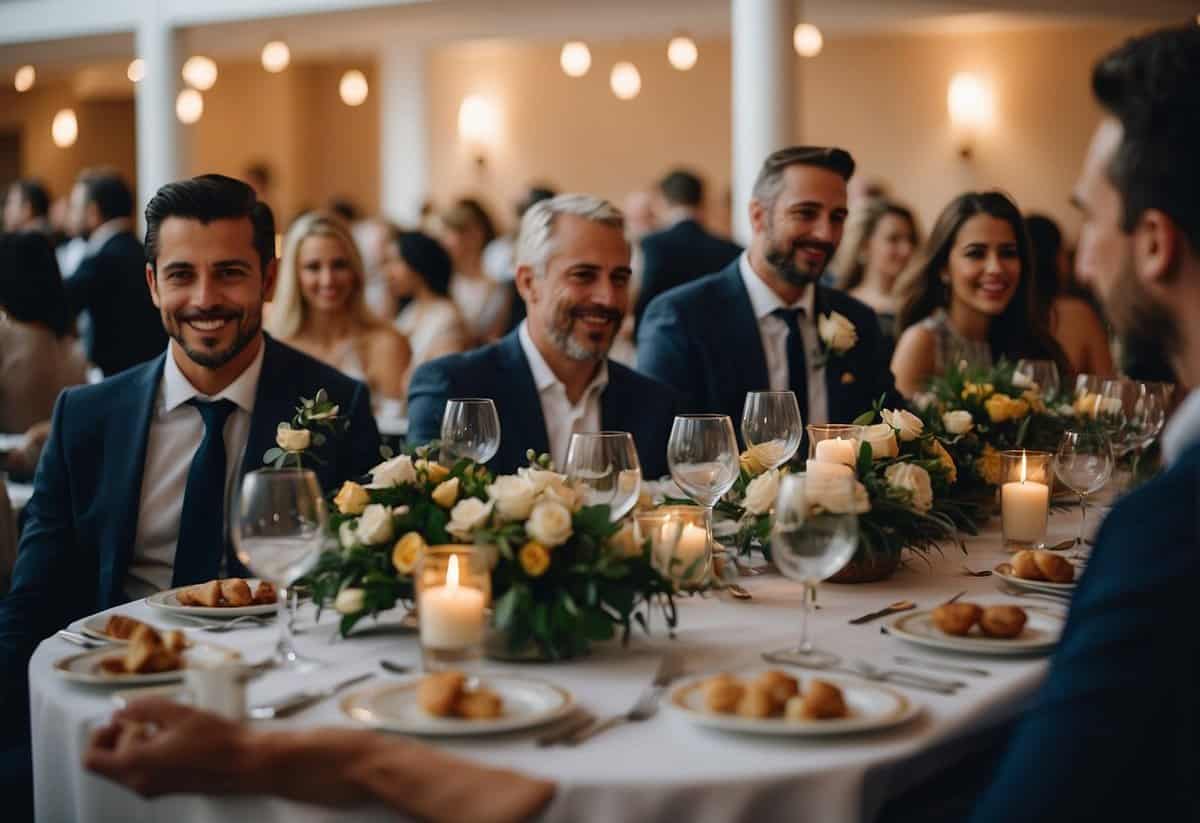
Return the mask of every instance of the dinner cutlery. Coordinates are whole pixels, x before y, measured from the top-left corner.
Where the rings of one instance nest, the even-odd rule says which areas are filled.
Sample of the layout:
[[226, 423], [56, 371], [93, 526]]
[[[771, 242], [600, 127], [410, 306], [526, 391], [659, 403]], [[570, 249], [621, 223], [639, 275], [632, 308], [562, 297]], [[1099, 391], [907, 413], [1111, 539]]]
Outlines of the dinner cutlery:
[[1015, 585], [1003, 581], [997, 588], [1001, 593], [1017, 597], [1029, 597], [1046, 599], [1065, 606], [1069, 606], [1071, 598], [1069, 594], [1060, 594], [1055, 592], [1045, 591], [1035, 591], [1023, 589]]
[[966, 591], [960, 591], [952, 597], [946, 601], [945, 601], [943, 605], [949, 605], [954, 603], [957, 601], [967, 593]]
[[837, 665], [810, 666], [802, 663], [781, 653], [768, 652], [761, 654], [765, 662], [794, 666], [811, 670], [844, 674], [872, 681], [926, 690], [945, 695], [954, 695], [958, 687], [945, 681], [931, 682], [917, 675], [913, 676], [903, 672], [886, 672], [871, 666], [850, 668]]
[[1063, 551], [1072, 548], [1077, 544], [1077, 539], [1071, 538], [1055, 544], [1041, 547], [1043, 550], [1050, 551]]
[[569, 738], [595, 722], [596, 718], [590, 711], [581, 707], [577, 707], [576, 711], [567, 716], [559, 725], [538, 737], [535, 742], [538, 747], [545, 747], [565, 742]]
[[379, 661], [381, 667], [392, 674], [405, 675], [410, 673], [414, 670], [412, 666], [385, 659]]
[[725, 587], [735, 599], [744, 600], [752, 600], [752, 595], [744, 588], [737, 584], [729, 584]]
[[611, 716], [582, 728], [567, 738], [565, 742], [569, 745], [578, 745], [607, 730], [625, 723], [635, 723], [647, 720], [657, 712], [659, 698], [668, 685], [683, 674], [683, 655], [673, 651], [665, 653], [660, 662], [651, 684], [642, 692], [633, 705], [626, 713]]
[[250, 626], [255, 628], [270, 625], [270, 620], [259, 616], [245, 615], [226, 620], [215, 620], [188, 615], [176, 614], [174, 617], [196, 624], [198, 630], [215, 633], [222, 633], [230, 631], [236, 628]]
[[894, 656], [894, 661], [899, 664], [936, 670], [978, 676], [990, 676], [990, 672], [984, 669], [968, 666], [929, 661], [903, 656]]
[[887, 682], [917, 684], [937, 689], [948, 689], [952, 691], [960, 688], [964, 688], [969, 684], [959, 680], [946, 680], [913, 672], [882, 668], [861, 660], [856, 660], [851, 663], [856, 669], [870, 676], [882, 678]]
[[990, 570], [984, 570], [976, 571], [971, 569], [964, 564], [962, 568], [965, 575], [973, 577], [988, 577], [994, 573]]
[[906, 600], [902, 600], [893, 603], [882, 609], [872, 612], [850, 620], [849, 623], [855, 625], [860, 625], [882, 617], [916, 608], [916, 603]]
[[64, 629], [57, 631], [56, 636], [63, 640], [78, 646], [89, 649], [99, 648], [110, 644], [106, 642], [93, 639], [81, 634]]
[[272, 702], [252, 707], [247, 714], [254, 719], [277, 719], [291, 716], [334, 695], [343, 690], [375, 676], [374, 672], [367, 672], [318, 689], [309, 689], [296, 692]]

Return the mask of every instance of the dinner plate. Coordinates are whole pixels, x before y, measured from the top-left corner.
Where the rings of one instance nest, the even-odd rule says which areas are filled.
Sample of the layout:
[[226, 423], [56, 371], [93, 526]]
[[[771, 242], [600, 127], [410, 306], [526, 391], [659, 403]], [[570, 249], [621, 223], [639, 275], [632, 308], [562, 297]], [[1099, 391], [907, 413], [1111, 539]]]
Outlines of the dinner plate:
[[[819, 679], [838, 686], [842, 691], [849, 713], [846, 717], [817, 720], [791, 720], [784, 718], [752, 718], [731, 714], [717, 714], [705, 710], [703, 688], [708, 676], [694, 678], [674, 688], [664, 703], [674, 714], [698, 725], [729, 732], [788, 737], [832, 736], [884, 729], [909, 721], [921, 708], [900, 692], [883, 686], [811, 671], [799, 678], [802, 692], [807, 679]], [[742, 679], [752, 679], [761, 671], [738, 673]]]
[[[265, 615], [274, 614], [277, 609], [276, 602], [238, 607], [221, 607], [183, 606], [178, 601], [178, 593], [186, 587], [178, 587], [150, 595], [144, 600], [148, 606], [170, 613], [212, 618], [230, 618], [248, 615]], [[260, 581], [249, 577], [246, 581], [252, 592]]]
[[124, 656], [124, 649], [115, 646], [91, 650], [81, 654], [72, 655], [54, 662], [53, 668], [59, 676], [68, 681], [90, 685], [97, 685], [130, 687], [172, 682], [182, 680], [183, 676], [183, 669], [154, 673], [114, 674], [100, 669], [100, 663], [104, 658]]
[[[1010, 563], [1005, 562], [993, 567], [996, 575], [1008, 582], [1018, 587], [1026, 590], [1059, 593], [1069, 595], [1073, 593], [1076, 587], [1076, 583], [1057, 583], [1048, 581], [1030, 580], [1016, 576]], [[1080, 574], [1080, 569], [1076, 568], [1076, 575]]]
[[931, 610], [911, 612], [895, 619], [888, 627], [889, 633], [912, 644], [933, 648], [988, 655], [1021, 655], [1051, 651], [1058, 642], [1063, 626], [1063, 619], [1046, 611], [1030, 607], [1022, 606], [1028, 619], [1020, 635], [1010, 639], [986, 637], [976, 625], [967, 636], [948, 635], [934, 625]]
[[491, 734], [519, 730], [542, 725], [564, 715], [573, 706], [573, 698], [567, 690], [545, 681], [533, 678], [504, 675], [488, 675], [480, 679], [481, 685], [497, 693], [503, 701], [503, 713], [499, 718], [486, 720], [436, 717], [428, 714], [418, 705], [417, 690], [421, 678], [364, 689], [349, 694], [340, 701], [341, 711], [352, 719], [377, 729], [426, 736], [462, 736]]
[[[79, 627], [79, 632], [88, 637], [115, 645], [125, 645], [129, 641], [112, 637], [104, 632], [111, 615], [106, 613], [90, 616]], [[139, 621], [161, 632], [165, 630], [160, 627], [150, 624], [145, 621]]]

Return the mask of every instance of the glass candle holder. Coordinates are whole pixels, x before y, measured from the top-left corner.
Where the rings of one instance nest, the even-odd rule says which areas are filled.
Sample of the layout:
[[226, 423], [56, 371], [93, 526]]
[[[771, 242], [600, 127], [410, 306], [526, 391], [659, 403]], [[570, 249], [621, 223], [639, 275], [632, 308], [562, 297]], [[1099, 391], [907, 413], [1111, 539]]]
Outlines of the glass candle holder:
[[682, 589], [697, 588], [705, 582], [712, 564], [713, 545], [710, 521], [704, 506], [670, 505], [637, 514], [636, 520], [639, 541], [650, 540], [652, 564], [665, 576]]
[[819, 462], [839, 463], [853, 467], [856, 464], [864, 427], [851, 424], [809, 424], [807, 428], [809, 439], [809, 459]]
[[1053, 455], [1048, 452], [1021, 450], [1002, 451], [1002, 482], [1000, 493], [1003, 543], [1010, 550], [1038, 548], [1044, 545], [1047, 530], [1049, 506], [1053, 475]]
[[425, 671], [437, 671], [449, 668], [458, 668], [475, 663], [481, 659], [491, 591], [490, 563], [485, 553], [470, 545], [442, 545], [429, 547], [423, 554], [416, 571], [415, 586], [423, 667]]

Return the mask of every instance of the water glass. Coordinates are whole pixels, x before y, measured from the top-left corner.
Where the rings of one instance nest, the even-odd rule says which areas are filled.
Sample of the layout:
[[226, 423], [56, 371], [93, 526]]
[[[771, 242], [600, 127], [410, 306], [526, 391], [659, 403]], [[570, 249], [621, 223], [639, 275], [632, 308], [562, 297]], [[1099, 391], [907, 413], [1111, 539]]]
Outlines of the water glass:
[[489, 398], [452, 398], [447, 401], [441, 425], [441, 461], [451, 466], [460, 459], [468, 459], [480, 464], [486, 464], [498, 451], [501, 440], [500, 422], [494, 402]]
[[1085, 542], [1086, 498], [1103, 488], [1111, 476], [1115, 462], [1112, 446], [1106, 433], [1093, 429], [1068, 429], [1062, 437], [1055, 456], [1055, 474], [1064, 485], [1079, 496], [1081, 512], [1080, 528], [1076, 543], [1077, 548]]
[[1057, 396], [1061, 388], [1061, 380], [1057, 364], [1052, 360], [1020, 359], [1017, 363], [1014, 374], [1019, 374], [1035, 385], [1037, 391], [1045, 400]]
[[804, 430], [798, 403], [794, 391], [759, 391], [747, 393], [741, 424], [742, 437], [747, 447], [755, 447], [767, 469], [775, 469], [792, 459], [799, 447], [803, 438]]

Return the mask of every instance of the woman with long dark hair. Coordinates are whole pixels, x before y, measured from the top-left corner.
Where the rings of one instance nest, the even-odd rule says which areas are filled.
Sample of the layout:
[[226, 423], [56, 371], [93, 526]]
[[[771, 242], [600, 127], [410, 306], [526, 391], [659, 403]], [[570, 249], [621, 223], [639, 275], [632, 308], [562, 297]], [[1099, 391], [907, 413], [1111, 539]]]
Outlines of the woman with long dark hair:
[[1022, 358], [1053, 359], [1063, 371], [1069, 367], [1060, 347], [1048, 333], [1047, 307], [1036, 299], [1033, 262], [1024, 221], [1016, 204], [1001, 191], [968, 192], [954, 199], [941, 213], [922, 253], [901, 279], [900, 289], [904, 299], [898, 322], [900, 335], [892, 363], [898, 389], [908, 397], [924, 390], [930, 377], [963, 360], [972, 365], [989, 365], [1003, 358], [1011, 360]]

